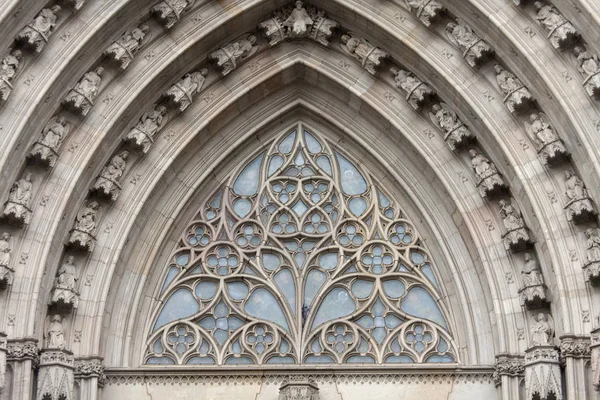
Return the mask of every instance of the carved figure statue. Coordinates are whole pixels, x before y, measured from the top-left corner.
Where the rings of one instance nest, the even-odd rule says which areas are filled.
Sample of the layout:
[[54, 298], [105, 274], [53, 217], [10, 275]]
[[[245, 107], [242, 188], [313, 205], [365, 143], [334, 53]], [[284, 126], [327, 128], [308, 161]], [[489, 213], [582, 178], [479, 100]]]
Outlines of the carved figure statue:
[[425, 103], [435, 94], [435, 91], [428, 85], [420, 80], [420, 79], [410, 72], [396, 67], [393, 67], [389, 70], [394, 74], [395, 78], [396, 87], [402, 90], [405, 96], [406, 101], [416, 110], [420, 110]]
[[2, 59], [2, 62], [0, 66], [0, 99], [5, 101], [9, 97], [13, 90], [12, 81], [18, 70], [20, 62], [22, 61], [22, 52], [19, 50], [13, 50], [9, 55]]
[[192, 2], [189, 0], [163, 0], [156, 4], [151, 10], [152, 13], [160, 23], [164, 25], [168, 29], [175, 25], [181, 18], [181, 17], [190, 7]]
[[532, 140], [535, 144], [545, 163], [553, 164], [564, 160], [569, 155], [562, 141], [550, 125], [545, 120], [544, 116], [541, 114], [532, 113], [530, 117], [530, 122], [525, 124], [526, 130]]
[[496, 79], [499, 87], [505, 96], [503, 101], [506, 106], [511, 112], [526, 110], [532, 100], [532, 96], [529, 91], [515, 75], [505, 69], [501, 65], [497, 64], [494, 67], [496, 74]]
[[537, 346], [550, 345], [550, 340], [551, 342], [553, 332], [547, 317], [544, 313], [538, 313], [536, 321], [531, 330], [532, 344], [533, 346]]
[[295, 2], [295, 8], [287, 19], [284, 24], [289, 30], [289, 37], [292, 38], [302, 37], [306, 36], [314, 21], [313, 21], [306, 10], [303, 6], [303, 2], [299, 0]]
[[578, 39], [580, 35], [575, 28], [554, 6], [545, 4], [540, 1], [535, 1], [534, 5], [537, 11], [537, 15], [536, 18], [546, 30], [548, 33], [548, 38], [552, 45], [557, 49], [564, 48]]
[[412, 13], [427, 27], [431, 26], [431, 22], [439, 15], [440, 15], [444, 8], [441, 3], [436, 0], [405, 0], [405, 2]]
[[598, 56], [587, 51], [583, 45], [577, 46], [572, 51], [577, 58], [579, 71], [584, 75], [585, 79], [583, 85], [589, 95], [597, 98], [600, 97], [600, 60]]
[[78, 304], [78, 294], [76, 291], [76, 284], [77, 280], [76, 273], [76, 269], [74, 263], [74, 258], [71, 254], [67, 259], [59, 268], [52, 294], [50, 305], [52, 305], [64, 308], [77, 308]]
[[461, 49], [463, 53], [463, 57], [471, 67], [477, 67], [484, 63], [494, 52], [494, 51], [489, 44], [476, 35], [471, 28], [459, 22], [449, 22], [446, 28], [446, 33], [451, 42]]
[[507, 202], [507, 201], [503, 199], [498, 202], [501, 208], [500, 213], [504, 224], [507, 231], [510, 231], [520, 229], [525, 226], [522, 218], [519, 211], [513, 206], [511, 202]]
[[63, 105], [70, 106], [82, 116], [86, 116], [94, 105], [94, 100], [98, 93], [102, 78], [101, 77], [104, 70], [102, 67], [98, 67], [95, 71], [91, 71], [85, 74], [83, 78], [78, 83], [68, 94], [63, 102]]
[[173, 104], [182, 112], [192, 103], [195, 95], [200, 92], [204, 85], [208, 71], [206, 68], [199, 71], [195, 71], [187, 74], [170, 88], [165, 94], [165, 97], [168, 98], [169, 103]]
[[503, 221], [506, 231], [503, 235], [505, 246], [506, 249], [516, 251], [526, 248], [530, 241], [530, 237], [520, 211], [514, 206], [512, 201], [507, 201], [502, 198], [499, 202], [500, 210], [499, 214]]
[[474, 149], [470, 149], [469, 154], [471, 157], [471, 165], [477, 177], [477, 186], [482, 196], [485, 197], [492, 192], [505, 187], [506, 185], [498, 171], [494, 163], [493, 163], [486, 157]]
[[4, 232], [0, 238], [0, 288], [4, 288], [8, 285], [12, 284], [14, 270], [10, 266], [12, 246], [11, 243], [11, 238], [10, 233]]
[[167, 108], [162, 105], [157, 105], [152, 111], [148, 111], [144, 113], [137, 124], [131, 130], [127, 135], [126, 140], [140, 149], [143, 153], [147, 153], [153, 142], [153, 138], [158, 131], [162, 128], [164, 118], [167, 112]]
[[566, 180], [566, 194], [569, 200], [577, 200], [588, 197], [587, 190], [585, 186], [581, 180], [573, 171], [567, 170], [565, 174]]
[[251, 56], [257, 51], [258, 47], [256, 44], [256, 36], [251, 34], [247, 34], [210, 54], [209, 59], [216, 63], [217, 67], [220, 69], [223, 76], [227, 75], [237, 68], [240, 62]]
[[587, 221], [593, 217], [596, 213], [595, 208], [584, 184], [578, 176], [572, 170], [566, 170], [565, 175], [566, 183], [565, 181], [566, 191], [565, 191], [568, 201], [566, 207], [568, 219], [578, 223]]
[[347, 53], [351, 55], [358, 60], [363, 68], [373, 75], [377, 75], [377, 70], [381, 65], [385, 59], [389, 58], [389, 54], [378, 48], [372, 45], [364, 38], [355, 37], [351, 32], [350, 34], [343, 35], [341, 39], [342, 41], [341, 48]]
[[45, 348], [52, 349], [65, 350], [65, 341], [64, 332], [62, 324], [63, 320], [61, 316], [57, 314], [52, 317], [51, 321], [48, 326], [46, 333], [46, 337]]
[[78, 216], [76, 222], [75, 228], [83, 232], [89, 233], [91, 234], [95, 230], [97, 222], [97, 217], [99, 206], [97, 202], [91, 202]]
[[525, 264], [521, 272], [523, 283], [523, 287], [519, 289], [521, 304], [525, 306], [529, 309], [536, 309], [542, 307], [547, 303], [546, 290], [541, 273], [538, 267], [536, 260], [532, 257], [530, 253], [525, 253]]
[[587, 262], [584, 266], [586, 277], [589, 280], [594, 284], [600, 283], [600, 228], [588, 228], [585, 232], [587, 239]]
[[111, 44], [105, 52], [106, 55], [120, 64], [120, 69], [122, 70], [126, 69], [133, 60], [135, 54], [140, 48], [145, 37], [150, 30], [148, 26], [143, 24], [134, 29], [126, 31], [119, 39]]
[[530, 253], [525, 253], [525, 264], [522, 271], [522, 277], [524, 286], [530, 286], [541, 285], [543, 284], [543, 280], [536, 261], [531, 255]]
[[107, 166], [106, 165], [97, 179], [92, 189], [114, 201], [116, 200], [121, 189], [119, 182], [126, 168], [127, 164], [126, 160], [129, 155], [128, 151], [124, 150], [113, 157]]
[[5, 204], [5, 208], [3, 214], [4, 217], [11, 219], [20, 224], [28, 224], [31, 216], [30, 203], [32, 195], [33, 185], [31, 179], [31, 173], [27, 172], [25, 176], [14, 183], [10, 191], [8, 200]]
[[462, 122], [454, 111], [445, 103], [438, 104], [434, 104], [431, 109], [430, 116], [431, 120], [439, 126], [445, 133], [444, 139], [453, 151], [454, 150], [474, 138], [473, 134], [469, 130]]
[[65, 118], [61, 116], [56, 116], [51, 118], [43, 129], [41, 139], [35, 143], [29, 155], [30, 158], [36, 159], [41, 163], [50, 167], [54, 166], [55, 163], [58, 158], [58, 151], [64, 139], [70, 130], [70, 126]]
[[38, 53], [40, 53], [46, 45], [56, 24], [57, 18], [57, 13], [61, 10], [60, 6], [56, 5], [50, 8], [45, 8], [41, 10], [33, 20], [32, 22], [22, 29], [15, 39], [17, 44], [34, 50]]
[[97, 225], [99, 216], [100, 206], [97, 202], [93, 201], [84, 208], [78, 214], [75, 221], [74, 228], [71, 230], [69, 239], [67, 245], [73, 247], [85, 250], [90, 252], [93, 251], [95, 239], [93, 235]]

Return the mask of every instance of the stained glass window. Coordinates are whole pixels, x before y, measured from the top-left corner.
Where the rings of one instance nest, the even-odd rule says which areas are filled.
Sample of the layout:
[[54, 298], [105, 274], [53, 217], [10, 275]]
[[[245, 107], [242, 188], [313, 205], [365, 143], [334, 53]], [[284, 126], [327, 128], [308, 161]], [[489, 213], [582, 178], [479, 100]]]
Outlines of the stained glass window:
[[145, 359], [146, 364], [190, 364], [213, 365], [246, 364], [356, 364], [457, 363], [457, 353], [441, 303], [436, 270], [414, 227], [384, 188], [378, 186], [361, 166], [317, 133], [299, 125], [284, 134], [233, 173], [226, 184], [208, 199], [183, 234], [161, 281], [160, 301], [153, 318]]

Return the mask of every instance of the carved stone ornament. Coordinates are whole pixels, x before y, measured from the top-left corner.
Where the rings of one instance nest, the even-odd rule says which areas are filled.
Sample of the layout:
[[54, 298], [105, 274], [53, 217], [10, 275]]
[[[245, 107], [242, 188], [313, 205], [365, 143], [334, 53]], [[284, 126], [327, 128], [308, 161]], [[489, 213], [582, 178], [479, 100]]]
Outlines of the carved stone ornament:
[[59, 5], [52, 6], [54, 7], [42, 9], [30, 23], [22, 29], [15, 39], [17, 45], [40, 53], [47, 44], [56, 24], [57, 18], [57, 13], [62, 9]]
[[560, 337], [561, 342], [559, 347], [562, 358], [591, 358], [590, 337], [584, 336], [569, 335], [565, 335]]
[[526, 400], [548, 400], [552, 399], [559, 400], [563, 400], [561, 384], [562, 380], [559, 352], [557, 348], [553, 346], [536, 346], [525, 351], [525, 380]]
[[98, 386], [103, 387], [106, 382], [105, 367], [102, 362], [102, 358], [88, 358], [84, 359], [79, 359], [75, 360], [75, 379], [81, 379], [98, 378]]
[[28, 156], [29, 159], [36, 163], [46, 167], [53, 167], [58, 159], [60, 147], [70, 130], [71, 126], [63, 116], [56, 116], [51, 118], [43, 129], [41, 138], [34, 144], [32, 149]]
[[494, 51], [488, 43], [475, 34], [473, 30], [468, 26], [459, 21], [447, 23], [446, 32], [448, 39], [463, 52], [462, 56], [471, 67], [478, 67], [484, 64], [494, 53]]
[[536, 260], [532, 257], [530, 253], [525, 253], [525, 264], [521, 273], [522, 275], [523, 285], [519, 290], [521, 305], [531, 309], [541, 308], [547, 304], [546, 288]]
[[3, 58], [0, 67], [0, 100], [4, 101], [8, 99], [11, 94], [13, 90], [12, 82], [19, 69], [19, 65], [22, 60], [22, 52], [19, 50], [14, 50], [7, 56]]
[[12, 285], [14, 274], [14, 269], [10, 267], [11, 261], [11, 251], [12, 253], [11, 235], [5, 232], [0, 237], [0, 289], [5, 289], [7, 286]]
[[515, 252], [523, 250], [531, 245], [531, 239], [528, 230], [522, 217], [521, 213], [515, 205], [512, 199], [508, 201], [501, 198], [499, 201], [500, 211], [500, 216], [503, 220], [506, 231], [502, 236], [504, 241], [505, 249]]
[[568, 152], [560, 138], [549, 124], [545, 115], [533, 113], [530, 117], [529, 121], [525, 123], [526, 130], [530, 138], [536, 147], [538, 154], [540, 154], [545, 164], [556, 165], [568, 159]]
[[33, 185], [31, 179], [32, 174], [28, 171], [24, 177], [15, 182], [10, 190], [9, 197], [5, 205], [2, 217], [11, 223], [20, 226], [29, 224], [31, 217], [31, 211], [30, 206], [33, 188]]
[[343, 35], [341, 39], [342, 40], [341, 47], [345, 52], [358, 60], [363, 68], [373, 75], [376, 75], [378, 70], [386, 59], [390, 58], [389, 54], [371, 44], [365, 38], [356, 37], [351, 31], [350, 33]]
[[600, 391], [600, 325], [591, 331], [591, 339], [590, 346], [591, 358], [592, 380], [596, 391]]
[[319, 389], [316, 383], [313, 379], [300, 376], [293, 376], [293, 375], [285, 378], [279, 390], [279, 400], [319, 400]]
[[69, 256], [63, 265], [59, 269], [52, 292], [51, 300], [49, 305], [61, 310], [69, 311], [78, 307], [78, 302], [79, 294], [76, 289], [76, 283], [78, 279], [76, 275], [76, 270], [73, 256]]
[[194, 1], [186, 0], [163, 0], [152, 7], [151, 12], [160, 24], [161, 23], [165, 28], [169, 29], [177, 23], [181, 18], [183, 14], [190, 9]]
[[44, 349], [65, 350], [66, 342], [62, 323], [63, 319], [60, 315], [56, 314], [51, 317], [49, 322], [45, 330], [44, 339]]
[[241, 37], [211, 53], [208, 58], [212, 61], [221, 72], [222, 76], [226, 76], [238, 67], [240, 63], [254, 54], [258, 49], [256, 36], [251, 34], [246, 34], [241, 36]]
[[586, 222], [594, 218], [597, 212], [584, 184], [578, 176], [573, 171], [567, 170], [565, 173], [566, 184], [566, 189], [565, 193], [568, 201], [564, 208], [567, 212], [567, 217], [569, 221], [572, 221], [577, 224]]
[[96, 202], [92, 201], [78, 213], [73, 229], [70, 232], [69, 239], [66, 246], [83, 251], [92, 252], [95, 244], [95, 232], [98, 222], [100, 209], [100, 205]]
[[557, 49], [564, 49], [580, 39], [580, 34], [570, 22], [552, 5], [545, 4], [541, 1], [535, 1], [534, 5], [537, 11], [537, 15], [536, 18], [545, 29], [549, 40], [553, 47]]
[[121, 190], [120, 180], [125, 171], [127, 165], [126, 161], [129, 155], [128, 151], [124, 150], [115, 155], [108, 164], [104, 168], [91, 189], [91, 192], [107, 200], [116, 201]]
[[502, 354], [498, 354], [496, 357], [496, 362], [494, 367], [493, 379], [496, 386], [497, 387], [501, 385], [503, 376], [514, 377], [520, 377], [524, 375], [525, 368], [524, 366], [523, 357], [518, 355]]
[[146, 154], [154, 142], [154, 137], [163, 126], [165, 117], [167, 113], [167, 108], [163, 105], [157, 105], [150, 111], [145, 112], [142, 116], [139, 121], [131, 130], [127, 135], [125, 139], [129, 146]]
[[94, 105], [94, 101], [98, 93], [100, 85], [102, 80], [101, 76], [104, 70], [102, 67], [98, 67], [96, 70], [88, 72], [67, 95], [63, 101], [64, 106], [71, 109], [75, 112], [82, 116], [86, 116]]
[[494, 163], [476, 150], [472, 149], [468, 151], [471, 158], [471, 164], [477, 178], [476, 185], [482, 197], [486, 197], [503, 192], [507, 187], [501, 175], [498, 171]]
[[68, 400], [75, 400], [73, 391], [74, 387], [74, 357], [69, 351], [63, 350], [59, 350], [43, 349], [40, 355], [40, 363], [38, 372], [37, 389], [37, 400], [55, 399]]
[[325, 46], [329, 46], [333, 30], [339, 26], [338, 22], [326, 18], [324, 11], [319, 10], [314, 7], [305, 8], [302, 1], [296, 1], [294, 7], [285, 7], [275, 12], [273, 17], [259, 24], [259, 28], [264, 31], [270, 46], [274, 46], [288, 39], [303, 38], [308, 38]]
[[574, 47], [573, 51], [574, 55], [577, 57], [578, 67], [579, 70], [585, 78], [583, 85], [588, 95], [597, 99], [600, 99], [600, 58], [595, 54], [593, 54], [586, 50], [585, 46], [582, 45]]
[[125, 70], [133, 60], [135, 53], [139, 50], [142, 45], [142, 42], [150, 30], [148, 26], [143, 24], [134, 29], [126, 31], [119, 39], [112, 43], [104, 53], [106, 56], [119, 64], [121, 70]]
[[193, 103], [194, 98], [203, 88], [208, 71], [206, 68], [201, 70], [192, 72], [187, 74], [176, 83], [166, 92], [164, 96], [168, 105], [171, 105], [177, 108], [179, 112], [182, 112]]
[[435, 0], [405, 0], [405, 2], [410, 11], [418, 18], [420, 22], [424, 24], [425, 26], [430, 27], [433, 20], [434, 20], [444, 11], [444, 7], [439, 1]]
[[510, 112], [522, 112], [528, 110], [533, 100], [533, 98], [530, 92], [514, 74], [505, 69], [501, 65], [497, 64], [494, 67], [495, 70], [497, 83], [504, 95], [503, 102]]
[[7, 338], [6, 333], [0, 332], [0, 394], [5, 386], [5, 378], [7, 362]]
[[586, 279], [593, 285], [600, 285], [600, 229], [596, 228], [590, 228], [585, 231], [587, 239], [587, 261], [583, 268]]
[[9, 339], [7, 342], [7, 361], [18, 361], [31, 360], [35, 366], [39, 361], [39, 350], [37, 344], [37, 339]]
[[396, 87], [402, 91], [405, 97], [405, 99], [411, 107], [418, 111], [422, 108], [424, 104], [430, 100], [434, 96], [435, 92], [430, 86], [422, 81], [412, 73], [406, 70], [397, 67], [393, 67], [389, 70], [394, 74]]
[[444, 139], [451, 149], [455, 150], [473, 141], [475, 137], [471, 131], [466, 127], [455, 112], [445, 103], [433, 104], [429, 114], [430, 118], [445, 134]]

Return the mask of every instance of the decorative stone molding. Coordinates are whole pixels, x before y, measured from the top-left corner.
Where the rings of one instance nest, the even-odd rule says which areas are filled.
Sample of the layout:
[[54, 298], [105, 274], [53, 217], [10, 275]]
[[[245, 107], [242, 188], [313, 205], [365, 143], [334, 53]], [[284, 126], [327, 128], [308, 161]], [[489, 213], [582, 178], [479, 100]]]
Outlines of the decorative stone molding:
[[201, 70], [188, 73], [171, 87], [163, 96], [167, 105], [177, 108], [179, 112], [183, 112], [193, 102], [194, 98], [202, 89], [204, 85], [208, 71], [207, 69], [201, 69]]
[[580, 38], [580, 34], [570, 22], [552, 5], [545, 4], [541, 1], [535, 1], [534, 5], [537, 11], [537, 15], [536, 18], [546, 31], [550, 42], [554, 48], [563, 50], [579, 40]]
[[7, 338], [6, 333], [0, 332], [0, 394], [5, 386], [5, 377], [7, 361]]
[[37, 395], [36, 400], [56, 399], [73, 400], [74, 398], [73, 390], [74, 386], [74, 359], [72, 353], [66, 350], [43, 349], [40, 355], [40, 361], [38, 373]]
[[563, 358], [591, 358], [591, 341], [589, 336], [568, 335], [564, 335], [559, 338], [560, 339], [560, 343], [559, 347], [561, 356]]
[[446, 27], [446, 34], [449, 40], [463, 52], [462, 56], [471, 67], [479, 67], [485, 63], [494, 53], [494, 51], [488, 43], [475, 34], [473, 30], [468, 26], [460, 21], [448, 23]]
[[532, 113], [529, 121], [525, 123], [526, 130], [530, 138], [536, 147], [538, 154], [540, 154], [544, 163], [550, 165], [556, 165], [567, 160], [569, 154], [562, 141], [551, 126], [545, 121], [547, 120], [545, 115], [541, 113], [540, 114]]
[[70, 92], [66, 96], [62, 103], [65, 107], [70, 109], [84, 118], [94, 105], [94, 101], [98, 94], [100, 85], [102, 80], [101, 76], [104, 70], [102, 67], [97, 67], [96, 70], [87, 72], [84, 76]]
[[258, 49], [256, 36], [252, 34], [244, 34], [239, 38], [232, 42], [209, 54], [208, 59], [214, 63], [221, 72], [222, 76], [226, 76], [238, 67], [241, 62], [255, 54]]
[[102, 387], [106, 382], [105, 367], [102, 362], [102, 357], [90, 357], [88, 358], [79, 358], [75, 360], [75, 370], [74, 375], [75, 379], [88, 379], [92, 377], [98, 378], [98, 384]]
[[520, 211], [514, 204], [514, 200], [506, 200], [502, 199], [499, 201], [500, 209], [500, 215], [503, 221], [506, 231], [502, 236], [506, 250], [517, 252], [525, 249], [530, 246], [532, 242], [526, 226]]
[[18, 361], [29, 360], [33, 361], [33, 364], [36, 365], [39, 363], [39, 351], [37, 343], [38, 341], [37, 339], [29, 338], [25, 338], [21, 339], [7, 339], [7, 361]]
[[341, 41], [342, 39], [341, 47], [345, 52], [358, 60], [361, 64], [362, 68], [366, 70], [373, 75], [377, 75], [378, 70], [386, 59], [390, 58], [389, 54], [371, 44], [365, 39], [354, 35], [354, 34], [350, 32], [342, 36]]
[[125, 70], [133, 60], [135, 54], [140, 48], [145, 37], [150, 30], [148, 26], [143, 24], [134, 29], [126, 31], [122, 36], [108, 47], [104, 54], [110, 59], [119, 64], [120, 70]]
[[529, 109], [532, 102], [533, 102], [533, 98], [530, 92], [514, 74], [505, 69], [500, 64], [495, 64], [494, 68], [495, 70], [497, 83], [504, 95], [503, 102], [510, 112], [514, 113], [517, 112], [523, 112]]
[[165, 0], [161, 1], [151, 8], [151, 12], [157, 21], [162, 24], [165, 28], [169, 29], [179, 22], [183, 14], [190, 9], [194, 2], [189, 0]]
[[39, 164], [45, 167], [53, 167], [55, 164], [59, 156], [59, 150], [64, 139], [70, 132], [71, 126], [65, 118], [61, 116], [56, 116], [51, 118], [43, 129], [41, 138], [34, 144], [32, 149], [27, 158], [34, 163]]
[[402, 91], [408, 104], [416, 110], [420, 110], [426, 102], [427, 102], [435, 95], [435, 91], [427, 84], [422, 81], [411, 72], [397, 67], [393, 67], [389, 70], [394, 74], [396, 87]]
[[481, 153], [474, 149], [468, 150], [471, 158], [471, 165], [477, 178], [476, 185], [481, 196], [485, 198], [491, 196], [504, 192], [507, 188], [507, 186], [497, 169], [494, 163]]
[[300, 376], [291, 375], [291, 376], [285, 378], [279, 390], [279, 400], [319, 400], [319, 389], [314, 379]]
[[3, 58], [0, 67], [0, 100], [6, 101], [11, 94], [13, 90], [12, 81], [16, 74], [19, 68], [19, 65], [22, 60], [22, 52], [19, 50], [14, 50], [7, 56]]
[[116, 201], [120, 193], [121, 189], [120, 180], [125, 171], [127, 165], [126, 161], [129, 155], [128, 151], [124, 150], [113, 156], [110, 162], [104, 168], [91, 189], [90, 192], [101, 198], [111, 201]]
[[15, 43], [20, 46], [29, 50], [33, 50], [39, 54], [47, 44], [57, 22], [57, 13], [62, 9], [59, 5], [52, 6], [54, 7], [42, 9], [30, 23], [25, 27], [21, 31], [15, 38]]
[[596, 390], [600, 392], [600, 325], [591, 331], [590, 349], [591, 357], [592, 381]]
[[469, 130], [459, 118], [457, 114], [445, 103], [433, 104], [429, 115], [431, 120], [445, 132], [444, 139], [451, 149], [455, 150], [471, 142], [475, 139], [475, 135]]
[[418, 20], [426, 26], [430, 27], [432, 22], [439, 16], [443, 13], [444, 9], [443, 5], [436, 0], [404, 0], [409, 10], [416, 16]]
[[70, 232], [69, 240], [66, 245], [67, 247], [86, 252], [93, 252], [95, 241], [96, 240], [94, 235], [97, 225], [101, 208], [97, 202], [92, 201], [80, 211], [77, 217], [73, 228]]
[[573, 54], [576, 56], [579, 70], [585, 79], [583, 83], [583, 86], [590, 97], [600, 99], [600, 60], [598, 56], [588, 51], [582, 44], [573, 48]]
[[12, 250], [11, 235], [5, 232], [0, 237], [0, 289], [4, 289], [8, 286], [12, 284], [14, 276], [14, 269], [10, 266], [11, 262], [11, 254]]
[[585, 232], [587, 239], [587, 247], [586, 251], [587, 255], [587, 263], [583, 266], [585, 278], [593, 285], [600, 285], [600, 228], [588, 228]]
[[525, 351], [525, 380], [526, 400], [533, 400], [537, 399], [542, 400], [552, 399], [559, 400], [563, 399], [561, 384], [562, 380], [561, 375], [559, 351], [555, 346], [545, 345], [547, 346], [537, 346], [530, 348]]
[[30, 221], [32, 212], [30, 206], [33, 188], [33, 184], [31, 180], [32, 174], [27, 172], [24, 178], [19, 179], [13, 184], [9, 194], [9, 197], [6, 203], [1, 217], [10, 223], [19, 226], [28, 225]]
[[524, 376], [525, 369], [523, 356], [519, 355], [503, 354], [498, 354], [496, 357], [496, 362], [494, 366], [495, 370], [493, 376], [494, 382], [497, 387], [501, 385], [501, 380], [502, 376], [517, 377]]

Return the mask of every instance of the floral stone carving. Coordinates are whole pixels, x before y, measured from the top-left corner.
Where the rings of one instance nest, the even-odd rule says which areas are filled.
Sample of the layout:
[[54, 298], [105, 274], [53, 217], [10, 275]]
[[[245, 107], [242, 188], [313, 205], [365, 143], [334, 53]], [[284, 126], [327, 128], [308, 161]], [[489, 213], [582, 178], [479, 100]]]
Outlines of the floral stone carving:
[[482, 197], [486, 197], [503, 192], [507, 187], [501, 175], [498, 171], [494, 163], [493, 163], [486, 157], [476, 150], [472, 149], [469, 152], [471, 159], [471, 164], [477, 178], [476, 185]]
[[404, 0], [409, 9], [425, 26], [430, 27], [433, 20], [434, 20], [444, 11], [444, 7], [439, 1], [435, 0]]
[[76, 273], [73, 256], [69, 256], [63, 265], [59, 269], [52, 292], [50, 304], [58, 309], [64, 309], [70, 311], [73, 307], [75, 310], [78, 306], [78, 300], [79, 294], [76, 290], [76, 283], [78, 279]]
[[70, 125], [64, 117], [60, 116], [56, 116], [50, 119], [44, 128], [40, 140], [34, 143], [33, 148], [27, 157], [34, 162], [47, 167], [53, 167], [55, 164], [59, 156], [59, 149], [64, 139], [68, 134], [70, 130]]
[[600, 285], [600, 229], [596, 228], [590, 228], [585, 231], [587, 239], [587, 263], [583, 266], [585, 273], [586, 279], [589, 280], [592, 285]]
[[28, 171], [24, 177], [15, 182], [10, 190], [9, 197], [5, 205], [2, 217], [10, 222], [19, 226], [29, 224], [31, 216], [30, 204], [32, 195], [33, 185], [31, 179], [32, 174]]
[[526, 111], [534, 100], [530, 92], [514, 74], [505, 69], [501, 65], [497, 64], [494, 67], [496, 75], [497, 84], [505, 96], [503, 100], [504, 103], [510, 112], [517, 112]]
[[471, 67], [478, 67], [485, 63], [494, 53], [494, 51], [488, 43], [475, 34], [473, 30], [468, 26], [457, 21], [457, 22], [449, 22], [446, 28], [446, 33], [450, 41], [463, 52], [463, 57]]
[[431, 120], [445, 132], [444, 139], [452, 150], [459, 148], [475, 139], [473, 134], [459, 118], [457, 114], [445, 103], [433, 104], [429, 115]]
[[251, 34], [245, 34], [245, 35], [213, 52], [209, 55], [209, 59], [220, 69], [222, 76], [226, 76], [238, 67], [240, 63], [254, 54], [258, 50], [258, 46], [256, 44], [256, 36]]
[[191, 8], [193, 1], [187, 0], [163, 0], [152, 7], [151, 12], [154, 16], [165, 28], [169, 29], [175, 25], [180, 20], [182, 15]]
[[584, 184], [578, 176], [572, 171], [569, 170], [565, 172], [566, 183], [565, 181], [566, 189], [565, 193], [569, 202], [565, 206], [568, 220], [578, 224], [591, 220], [597, 213], [593, 203]]
[[526, 130], [529, 136], [536, 146], [538, 152], [542, 157], [545, 164], [554, 165], [558, 164], [564, 161], [568, 158], [568, 152], [562, 141], [551, 126], [546, 121], [545, 115], [533, 113], [530, 117], [530, 121], [525, 123]]
[[389, 70], [394, 74], [395, 78], [396, 87], [402, 90], [405, 96], [405, 100], [417, 111], [421, 109], [425, 103], [431, 99], [435, 95], [435, 91], [427, 84], [423, 82], [417, 77], [409, 71], [397, 67], [393, 67]]
[[543, 281], [542, 275], [538, 267], [537, 261], [532, 257], [530, 253], [525, 253], [525, 264], [521, 272], [523, 285], [519, 290], [521, 305], [525, 306], [529, 309], [535, 309], [543, 307], [547, 302], [546, 291], [546, 287]]
[[11, 238], [10, 234], [4, 232], [0, 238], [0, 289], [4, 289], [13, 282], [14, 269], [10, 267], [12, 249]]
[[148, 111], [143, 114], [139, 121], [131, 130], [127, 135], [125, 139], [129, 146], [144, 153], [147, 153], [154, 142], [154, 137], [156, 134], [163, 126], [164, 119], [167, 113], [167, 108], [163, 105], [156, 105], [152, 111]]
[[116, 201], [121, 190], [120, 180], [126, 168], [127, 164], [126, 162], [129, 152], [124, 150], [113, 157], [107, 166], [106, 165], [97, 179], [91, 190], [92, 193], [109, 200]]
[[83, 251], [92, 252], [95, 244], [95, 238], [94, 234], [97, 227], [99, 216], [100, 206], [97, 202], [93, 201], [80, 211], [77, 217], [73, 229], [70, 231], [70, 235], [66, 246]]
[[580, 39], [580, 34], [570, 22], [560, 13], [556, 7], [544, 3], [540, 1], [535, 1], [534, 5], [537, 11], [537, 15], [536, 18], [545, 29], [549, 40], [553, 47], [557, 49], [564, 49]]
[[598, 56], [587, 51], [583, 45], [574, 47], [573, 52], [577, 58], [578, 68], [585, 79], [583, 85], [588, 95], [597, 99], [600, 99], [600, 60]]
[[98, 67], [96, 70], [88, 72], [67, 95], [63, 101], [63, 106], [70, 108], [82, 116], [86, 116], [94, 105], [94, 101], [98, 93], [100, 85], [102, 80], [101, 76], [104, 70], [102, 67]]
[[527, 227], [522, 217], [521, 213], [515, 205], [513, 200], [506, 200], [502, 199], [499, 201], [500, 211], [500, 216], [503, 220], [506, 231], [502, 236], [506, 250], [510, 250], [514, 252], [520, 251], [530, 246], [531, 240]]
[[126, 69], [133, 60], [135, 54], [142, 45], [142, 42], [150, 30], [148, 26], [143, 24], [134, 29], [126, 31], [120, 38], [108, 47], [104, 54], [109, 58], [113, 60], [119, 64], [121, 70]]
[[170, 88], [164, 95], [166, 99], [167, 104], [175, 106], [181, 113], [193, 102], [194, 98], [203, 88], [208, 71], [206, 68], [201, 70], [192, 72], [187, 74]]
[[18, 70], [20, 62], [22, 61], [22, 52], [19, 50], [13, 50], [9, 55], [2, 59], [2, 62], [0, 66], [0, 100], [6, 101], [11, 94], [13, 90], [12, 81]]
[[565, 335], [560, 337], [560, 343], [559, 347], [561, 355], [563, 359], [568, 357], [571, 358], [589, 358], [591, 354], [591, 347], [590, 349], [591, 342], [588, 336], [569, 335]]
[[57, 21], [57, 13], [62, 9], [59, 5], [52, 6], [54, 7], [42, 9], [33, 20], [32, 22], [22, 29], [15, 39], [16, 44], [25, 48], [33, 50], [39, 53], [44, 49], [52, 33]]
[[279, 400], [319, 400], [319, 390], [317, 384], [313, 379], [300, 376], [299, 377], [293, 376], [289, 376], [284, 379], [279, 390]]
[[354, 36], [354, 33], [349, 33], [341, 37], [342, 42], [341, 47], [344, 51], [358, 60], [363, 68], [373, 75], [377, 75], [377, 71], [385, 60], [389, 58], [389, 54], [378, 48], [370, 44], [366, 39]]

